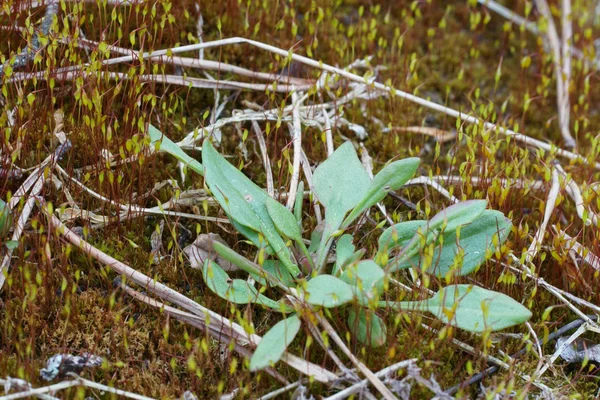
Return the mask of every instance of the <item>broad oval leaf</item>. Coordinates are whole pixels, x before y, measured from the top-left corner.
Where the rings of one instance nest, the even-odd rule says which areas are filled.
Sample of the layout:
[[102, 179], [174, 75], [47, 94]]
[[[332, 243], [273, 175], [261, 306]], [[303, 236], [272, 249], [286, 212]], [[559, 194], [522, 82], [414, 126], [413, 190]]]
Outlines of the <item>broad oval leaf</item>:
[[301, 322], [297, 315], [294, 315], [277, 323], [265, 334], [259, 343], [250, 361], [250, 371], [257, 371], [270, 366], [279, 361], [283, 355], [286, 349], [291, 343], [297, 334], [301, 326]]
[[149, 136], [151, 141], [151, 145], [157, 146], [159, 151], [168, 153], [176, 158], [188, 167], [201, 175], [204, 175], [204, 169], [201, 163], [186, 154], [183, 150], [167, 137], [160, 132], [157, 128], [150, 124], [149, 127]]
[[265, 202], [268, 213], [272, 220], [278, 232], [287, 237], [296, 241], [301, 241], [302, 237], [298, 222], [292, 213], [283, 205], [269, 196], [267, 196]]
[[397, 223], [385, 230], [380, 236], [378, 240], [378, 253], [385, 254], [389, 254], [389, 252], [397, 248], [401, 248], [407, 245], [417, 232], [419, 228], [425, 228], [427, 224], [427, 220], [414, 220]]
[[0, 238], [4, 238], [9, 232], [12, 225], [12, 214], [8, 206], [4, 201], [0, 199]]
[[520, 324], [531, 318], [532, 314], [527, 308], [507, 295], [472, 285], [460, 284], [448, 286], [442, 289], [431, 298], [423, 301], [424, 308], [446, 323], [468, 331], [477, 332], [482, 332], [486, 330], [496, 331]]
[[[288, 287], [294, 287], [294, 279], [287, 270], [279, 261], [275, 260], [265, 260], [262, 266], [262, 268], [265, 272], [278, 279], [285, 285]], [[262, 274], [251, 273], [254, 279], [262, 285], [265, 286], [267, 285], [266, 281]]]
[[[260, 245], [259, 231], [264, 237], [274, 253], [278, 257], [293, 276], [298, 276], [300, 271], [297, 265], [292, 261], [290, 252], [285, 243], [277, 231], [266, 207], [266, 201], [269, 196], [240, 171], [228, 162], [217, 152], [209, 141], [205, 140], [203, 146], [203, 161], [205, 169], [205, 181], [211, 192], [231, 220], [248, 228], [239, 230], [254, 243]], [[248, 230], [253, 231], [249, 234]]]
[[205, 282], [209, 289], [222, 298], [236, 304], [244, 304], [253, 303], [260, 304], [273, 309], [281, 311], [291, 311], [290, 308], [267, 297], [258, 292], [257, 289], [252, 286], [245, 281], [240, 279], [231, 279], [225, 271], [217, 264], [208, 258], [205, 262], [202, 275]]
[[458, 226], [467, 224], [475, 220], [486, 208], [487, 204], [487, 200], [469, 200], [457, 203], [450, 206], [441, 211], [432, 218], [430, 219], [428, 229], [433, 230], [444, 227], [444, 232], [454, 232]]
[[349, 311], [348, 320], [348, 327], [355, 338], [361, 343], [373, 347], [378, 347], [386, 343], [387, 329], [382, 319], [373, 312], [361, 307], [356, 310], [352, 307]]
[[420, 161], [419, 158], [408, 158], [393, 162], [385, 166], [373, 179], [370, 183], [367, 193], [354, 208], [344, 221], [342, 227], [350, 225], [360, 214], [386, 197], [390, 191], [396, 190], [403, 186], [415, 173]]
[[[456, 231], [447, 231], [442, 234], [442, 239], [437, 242], [432, 258], [434, 265], [428, 268], [427, 272], [443, 278], [451, 271], [457, 276], [467, 275], [474, 271], [500, 246], [506, 241], [511, 231], [512, 225], [511, 221], [498, 211], [492, 210], [485, 210], [476, 220], [461, 228], [459, 239], [457, 239]], [[423, 268], [421, 256], [416, 256], [399, 263], [398, 269], [414, 267]], [[459, 251], [463, 254], [461, 260], [456, 258]]]
[[354, 253], [355, 247], [352, 242], [353, 236], [349, 234], [344, 234], [337, 240], [336, 245], [336, 262], [333, 271], [333, 275], [338, 275], [336, 271], [341, 271], [341, 270], [346, 262], [352, 255]]
[[351, 286], [339, 279], [330, 275], [319, 275], [309, 280], [305, 288], [306, 296], [306, 300], [309, 304], [331, 308], [340, 306], [349, 302], [353, 299], [353, 291]]
[[385, 274], [382, 268], [372, 260], [364, 260], [362, 261], [348, 266], [344, 271], [340, 278], [342, 280], [350, 285], [351, 285], [354, 295], [361, 304], [368, 305], [369, 301], [375, 297], [383, 293], [383, 281]]
[[327, 214], [336, 214], [327, 216], [328, 220], [342, 222], [344, 214], [357, 205], [366, 194], [371, 182], [369, 176], [360, 161], [351, 142], [347, 142], [342, 145], [326, 160], [317, 167], [313, 175], [314, 191], [319, 201], [326, 209]]

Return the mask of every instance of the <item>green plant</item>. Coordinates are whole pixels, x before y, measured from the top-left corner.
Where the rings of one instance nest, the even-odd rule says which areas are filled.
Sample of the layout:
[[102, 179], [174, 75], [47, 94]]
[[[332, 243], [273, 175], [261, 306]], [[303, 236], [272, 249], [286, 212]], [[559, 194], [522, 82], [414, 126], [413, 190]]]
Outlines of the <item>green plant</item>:
[[[447, 279], [472, 273], [506, 240], [512, 224], [501, 212], [486, 209], [486, 200], [465, 201], [446, 208], [428, 221], [424, 220], [402, 222], [388, 228], [379, 237], [378, 250], [373, 259], [363, 259], [365, 251], [354, 247], [352, 236], [344, 233], [363, 212], [383, 199], [391, 191], [400, 189], [416, 171], [420, 159], [410, 158], [389, 163], [372, 180], [361, 164], [351, 143], [346, 142], [315, 170], [313, 177], [315, 195], [325, 209], [324, 227], [312, 233], [310, 247], [306, 247], [301, 233], [302, 197], [297, 198], [293, 213], [271, 197], [219, 154], [208, 140], [203, 141], [202, 164], [192, 159], [154, 128], [150, 126], [150, 138], [155, 147], [175, 156], [193, 170], [203, 175], [206, 184], [237, 230], [259, 248], [258, 263], [254, 263], [220, 242], [213, 242], [214, 249], [222, 257], [252, 275], [261, 287], [260, 291], [242, 279], [231, 279], [219, 265], [207, 258], [202, 274], [208, 287], [220, 297], [237, 304], [257, 303], [286, 314], [295, 313], [275, 325], [263, 338], [250, 362], [251, 370], [261, 369], [277, 361], [299, 330], [302, 311], [312, 307], [334, 308], [353, 304], [358, 307], [347, 307], [348, 326], [360, 342], [374, 346], [385, 344], [387, 334], [384, 321], [373, 311], [379, 307], [431, 313], [447, 324], [472, 332], [503, 329], [523, 322], [532, 317], [529, 310], [508, 296], [472, 285], [456, 284], [444, 287], [426, 300], [393, 302], [379, 300], [387, 293], [389, 275], [400, 269], [417, 268], [424, 273]], [[284, 295], [278, 302], [262, 294], [267, 287], [276, 288]], [[335, 260], [330, 269], [328, 262], [331, 247], [336, 240]]]
[[12, 217], [10, 209], [4, 201], [0, 199], [0, 239], [4, 239], [4, 237], [8, 234], [10, 229], [12, 225]]

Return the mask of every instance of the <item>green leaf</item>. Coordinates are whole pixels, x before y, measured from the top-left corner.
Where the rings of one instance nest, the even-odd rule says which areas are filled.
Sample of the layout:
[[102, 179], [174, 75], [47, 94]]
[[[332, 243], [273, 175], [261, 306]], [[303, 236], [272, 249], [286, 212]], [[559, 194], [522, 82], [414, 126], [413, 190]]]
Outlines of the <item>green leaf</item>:
[[[289, 287], [294, 287], [294, 279], [287, 270], [279, 261], [275, 260], [265, 260], [261, 268], [268, 274], [278, 279], [285, 285]], [[259, 275], [255, 273], [251, 273], [254, 279], [262, 285], [266, 286], [268, 282], [264, 279], [263, 274]]]
[[[266, 203], [268, 196], [263, 190], [256, 185], [240, 171], [228, 162], [217, 152], [209, 141], [205, 140], [203, 146], [203, 161], [205, 168], [205, 181], [211, 192], [231, 220], [250, 229], [251, 231], [260, 232], [264, 237], [273, 251], [293, 276], [298, 276], [300, 271], [297, 265], [292, 261], [290, 252], [285, 243], [277, 231], [267, 210]], [[250, 234], [245, 230], [240, 231], [255, 244], [258, 239], [256, 234]]]
[[352, 242], [353, 238], [351, 234], [344, 234], [337, 240], [336, 247], [336, 263], [333, 269], [332, 275], [337, 275], [337, 271], [341, 271], [347, 260], [351, 257], [355, 250], [355, 247]]
[[360, 214], [386, 197], [389, 192], [396, 190], [403, 186], [415, 173], [420, 161], [419, 158], [408, 158], [393, 162], [386, 166], [375, 176], [371, 182], [367, 192], [365, 195], [346, 218], [342, 224], [342, 227], [348, 227]]
[[[443, 278], [451, 271], [457, 276], [470, 274], [475, 270], [492, 254], [495, 249], [506, 241], [511, 231], [512, 223], [501, 212], [493, 210], [485, 210], [476, 220], [461, 228], [459, 238], [457, 238], [456, 231], [445, 231], [438, 240], [432, 258], [434, 265], [428, 268], [427, 272]], [[418, 255], [398, 263], [398, 270], [415, 266], [422, 268], [422, 258]], [[460, 250], [462, 254], [462, 259], [456, 257]]]
[[294, 215], [296, 219], [298, 224], [301, 225], [302, 217], [302, 208], [304, 199], [303, 197], [304, 189], [304, 185], [303, 181], [300, 181], [298, 185], [297, 191], [297, 195], [295, 200], [294, 209]]
[[401, 248], [405, 247], [418, 231], [419, 228], [425, 229], [427, 222], [426, 220], [414, 220], [410, 221], [401, 222], [390, 227], [381, 234], [378, 240], [378, 254], [389, 254], [389, 252], [397, 248]]
[[366, 171], [360, 161], [351, 142], [347, 142], [342, 145], [326, 160], [317, 167], [313, 175], [314, 191], [320, 203], [327, 209], [327, 213], [340, 213], [344, 214], [358, 204], [367, 192], [371, 181]]
[[302, 241], [301, 233], [298, 222], [292, 213], [283, 205], [269, 196], [267, 196], [265, 202], [267, 211], [273, 222], [277, 231], [281, 233], [284, 236], [292, 239], [296, 241]]
[[357, 310], [352, 308], [349, 310], [348, 321], [348, 327], [355, 338], [361, 343], [373, 347], [378, 347], [386, 343], [387, 329], [382, 319], [373, 312], [362, 307]]
[[330, 275], [319, 275], [307, 282], [305, 289], [306, 295], [306, 300], [309, 304], [331, 308], [340, 306], [351, 301], [353, 297], [353, 290], [348, 284], [341, 280]]
[[236, 266], [252, 275], [263, 279], [261, 283], [265, 282], [265, 278], [270, 284], [283, 288], [287, 287], [275, 276], [270, 274], [267, 270], [256, 264], [219, 241], [212, 241], [213, 248], [218, 255]]
[[371, 181], [360, 161], [353, 146], [350, 142], [346, 142], [337, 149], [330, 157], [317, 167], [313, 176], [314, 191], [319, 201], [326, 209], [323, 233], [317, 252], [316, 268], [322, 270], [325, 264], [327, 254], [332, 243], [331, 237], [340, 227], [346, 213], [357, 205], [367, 192]]
[[424, 301], [424, 308], [446, 323], [468, 331], [477, 332], [482, 332], [486, 330], [497, 331], [515, 325], [520, 324], [531, 318], [532, 314], [527, 308], [507, 295], [472, 285], [459, 284], [446, 287], [442, 289], [430, 299]]
[[291, 311], [291, 309], [261, 294], [252, 286], [245, 281], [240, 279], [231, 279], [225, 271], [220, 266], [210, 259], [206, 259], [203, 269], [202, 274], [204, 280], [209, 289], [222, 298], [236, 304], [244, 304], [253, 303], [260, 304], [273, 309], [281, 311]]
[[428, 227], [430, 231], [444, 227], [444, 232], [452, 232], [456, 230], [458, 226], [467, 224], [475, 220], [485, 209], [487, 205], [487, 200], [469, 200], [454, 204], [441, 211], [432, 218], [430, 219]]
[[257, 371], [270, 366], [279, 361], [283, 355], [286, 349], [291, 343], [299, 331], [301, 322], [297, 315], [294, 315], [277, 323], [265, 334], [259, 343], [250, 361], [250, 371]]
[[16, 249], [18, 247], [19, 243], [18, 241], [11, 240], [5, 242], [4, 245], [7, 249], [12, 250]]
[[8, 206], [4, 201], [0, 199], [0, 238], [4, 238], [9, 232], [12, 225], [12, 214]]
[[151, 141], [151, 145], [155, 146], [160, 151], [168, 153], [176, 158], [188, 167], [201, 175], [204, 175], [204, 169], [202, 164], [188, 155], [178, 146], [151, 124], [149, 126], [149, 136]]
[[358, 263], [349, 265], [344, 271], [340, 278], [343, 281], [351, 285], [354, 296], [362, 305], [368, 305], [370, 300], [383, 293], [383, 281], [385, 274], [382, 268], [372, 260], [364, 260]]

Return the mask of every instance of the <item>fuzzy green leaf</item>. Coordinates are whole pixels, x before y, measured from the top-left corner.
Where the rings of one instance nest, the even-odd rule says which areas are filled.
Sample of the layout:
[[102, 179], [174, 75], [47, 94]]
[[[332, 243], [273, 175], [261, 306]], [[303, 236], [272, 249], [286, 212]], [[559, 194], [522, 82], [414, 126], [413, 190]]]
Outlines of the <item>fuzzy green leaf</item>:
[[151, 145], [156, 147], [159, 151], [168, 153], [176, 158], [188, 167], [201, 175], [204, 175], [204, 169], [202, 164], [188, 155], [177, 145], [152, 125], [150, 123], [149, 128], [149, 136], [151, 141]]
[[429, 230], [444, 228], [444, 232], [454, 232], [458, 226], [467, 224], [475, 220], [485, 209], [487, 205], [487, 201], [483, 200], [469, 200], [454, 204], [441, 211], [432, 218], [430, 220], [428, 226]]
[[291, 343], [299, 331], [301, 322], [297, 315], [294, 315], [277, 323], [265, 334], [259, 343], [250, 361], [250, 371], [257, 371], [270, 366], [279, 361], [283, 355], [286, 349]]
[[[478, 268], [496, 249], [496, 245], [500, 246], [506, 241], [511, 231], [512, 223], [501, 212], [493, 210], [485, 210], [476, 220], [461, 228], [458, 240], [456, 231], [445, 231], [438, 240], [432, 258], [434, 265], [428, 268], [427, 272], [443, 278], [451, 271], [457, 276], [470, 274]], [[418, 255], [398, 263], [398, 269], [409, 268], [413, 266], [422, 268], [422, 259]], [[460, 250], [463, 254], [461, 259], [455, 259]]]
[[526, 307], [505, 294], [470, 285], [461, 284], [448, 286], [442, 289], [430, 299], [424, 301], [424, 308], [446, 323], [468, 331], [477, 332], [482, 332], [486, 330], [497, 331], [515, 325], [520, 324], [531, 318], [532, 314]]
[[341, 270], [346, 262], [352, 255], [354, 253], [355, 247], [352, 243], [353, 238], [352, 235], [346, 234], [340, 237], [337, 241], [336, 246], [336, 263], [333, 270], [333, 275], [337, 275], [337, 271]]
[[386, 343], [387, 329], [382, 319], [373, 312], [362, 307], [357, 310], [352, 308], [349, 310], [348, 321], [348, 326], [354, 337], [361, 343], [373, 347], [378, 347]]
[[[228, 162], [217, 152], [209, 141], [205, 140], [203, 146], [203, 161], [205, 168], [205, 181], [211, 192], [230, 219], [256, 232], [260, 232], [264, 237], [273, 251], [293, 276], [298, 276], [300, 271], [297, 265], [292, 261], [290, 252], [285, 243], [277, 231], [273, 222], [267, 210], [266, 203], [268, 196], [263, 190], [256, 185], [240, 171]], [[246, 236], [256, 244], [257, 236], [253, 234]], [[245, 236], [248, 232], [241, 231]]]
[[4, 238], [9, 232], [12, 225], [12, 214], [8, 206], [4, 201], [0, 199], [0, 239]]
[[343, 281], [330, 275], [319, 275], [307, 282], [305, 289], [306, 295], [306, 300], [309, 304], [331, 308], [340, 306], [351, 301], [353, 297], [353, 292], [352, 287]]
[[267, 211], [273, 222], [277, 231], [281, 233], [284, 236], [297, 241], [301, 241], [302, 239], [301, 233], [298, 222], [292, 213], [283, 205], [269, 196], [268, 195], [265, 201]]
[[240, 279], [231, 279], [225, 271], [220, 266], [210, 259], [206, 259], [203, 269], [202, 274], [204, 280], [209, 289], [222, 298], [236, 304], [244, 304], [253, 303], [260, 304], [273, 309], [281, 311], [292, 311], [289, 308], [261, 294], [252, 286], [245, 281]]
[[342, 219], [344, 214], [358, 204], [367, 192], [371, 181], [366, 171], [360, 161], [351, 142], [347, 142], [342, 145], [326, 160], [318, 166], [313, 175], [314, 191], [319, 201], [326, 209], [327, 213], [343, 214], [334, 219]]
[[[287, 270], [283, 266], [279, 261], [275, 260], [265, 260], [262, 266], [262, 270], [268, 274], [278, 279], [285, 285], [289, 287], [294, 287], [294, 279]], [[262, 285], [264, 286], [268, 284], [264, 277], [264, 273], [260, 275], [255, 273], [251, 273], [254, 279]]]
[[415, 173], [420, 161], [419, 158], [409, 158], [393, 162], [383, 168], [373, 179], [370, 183], [367, 193], [354, 208], [344, 221], [341, 227], [346, 227], [352, 223], [360, 214], [386, 197], [390, 191], [396, 190], [403, 186]]
[[354, 295], [361, 304], [368, 305], [369, 301], [375, 297], [383, 293], [383, 281], [385, 274], [381, 267], [372, 260], [363, 260], [363, 261], [347, 266], [340, 278], [343, 281], [351, 285]]
[[381, 234], [378, 240], [378, 254], [389, 254], [389, 252], [397, 248], [402, 248], [407, 245], [417, 232], [419, 228], [425, 229], [427, 222], [426, 220], [414, 220], [410, 221], [401, 222], [390, 227]]

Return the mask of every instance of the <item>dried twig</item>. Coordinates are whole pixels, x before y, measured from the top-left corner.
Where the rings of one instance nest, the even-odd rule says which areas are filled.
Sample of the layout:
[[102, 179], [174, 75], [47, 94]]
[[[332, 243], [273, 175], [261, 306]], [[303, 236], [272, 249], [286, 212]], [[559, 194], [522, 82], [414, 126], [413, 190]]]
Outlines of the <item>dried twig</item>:
[[550, 189], [546, 203], [545, 211], [543, 220], [526, 254], [526, 263], [530, 263], [535, 257], [540, 248], [546, 232], [547, 225], [554, 211], [559, 193], [560, 185], [556, 168], [552, 168], [552, 185]]
[[[206, 318], [210, 318], [210, 324], [222, 330], [229, 331], [234, 340], [257, 345], [261, 340], [260, 336], [253, 334], [248, 334], [243, 327], [203, 306], [163, 284], [153, 279], [117, 260], [91, 245], [69, 229], [56, 217], [44, 210], [48, 218], [49, 224], [59, 233], [72, 244], [103, 264], [108, 266], [120, 275], [144, 288], [155, 295], [167, 301], [172, 302], [196, 315], [207, 325]], [[286, 363], [300, 372], [313, 377], [318, 381], [327, 382], [337, 379], [336, 375], [321, 367], [301, 359], [287, 352], [282, 359]]]
[[383, 384], [380, 379], [361, 362], [355, 356], [348, 348], [331, 325], [328, 320], [316, 312], [314, 315], [323, 327], [338, 346], [351, 361], [355, 365], [358, 370], [360, 370], [386, 400], [397, 400], [396, 396]]
[[293, 161], [292, 178], [291, 176], [289, 195], [287, 199], [287, 209], [292, 210], [294, 206], [299, 179], [302, 147], [301, 136], [302, 136], [299, 110], [298, 108], [300, 104], [297, 92], [293, 90], [292, 94], [293, 112], [292, 110], [293, 118], [293, 123], [290, 127], [292, 132], [293, 148], [294, 148]]
[[[366, 387], [370, 380], [365, 379], [335, 394], [324, 399], [325, 400], [342, 400], [352, 395], [360, 392]], [[387, 367], [375, 373], [375, 376], [380, 379], [382, 379], [386, 377], [400, 369], [405, 368], [415, 363], [418, 359], [409, 359], [394, 364]]]

